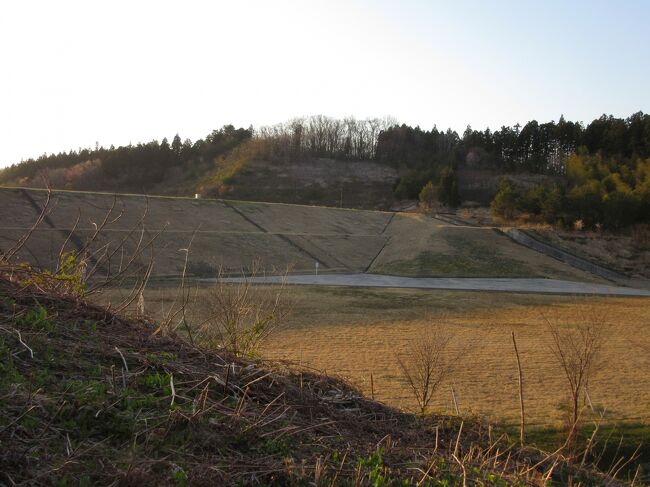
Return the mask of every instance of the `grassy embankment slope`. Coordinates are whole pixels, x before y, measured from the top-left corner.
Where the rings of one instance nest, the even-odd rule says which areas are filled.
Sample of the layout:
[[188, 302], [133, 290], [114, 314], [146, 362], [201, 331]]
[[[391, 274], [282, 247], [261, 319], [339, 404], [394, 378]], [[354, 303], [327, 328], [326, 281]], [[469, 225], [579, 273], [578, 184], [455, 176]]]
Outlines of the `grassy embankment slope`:
[[[83, 241], [103, 219], [115, 202], [112, 218], [121, 217], [106, 227], [101, 236], [101, 244], [118, 241], [128, 235], [130, 230], [137, 229], [127, 240], [131, 246], [139, 237], [140, 224], [150, 236], [162, 230], [154, 245], [156, 256], [155, 276], [179, 275], [185, 254], [178, 249], [186, 248], [196, 231], [190, 255], [190, 272], [210, 277], [220, 265], [230, 272], [239, 272], [257, 259], [266, 270], [281, 270], [289, 266], [296, 272], [312, 272], [318, 260], [321, 271], [367, 272], [414, 276], [470, 277], [549, 277], [584, 281], [597, 280], [592, 276], [521, 246], [492, 230], [457, 227], [420, 215], [293, 205], [220, 200], [197, 200], [184, 198], [150, 197], [55, 191], [49, 219], [34, 233], [24, 253], [24, 257], [51, 266], [60, 246], [74, 227], [77, 241]], [[0, 193], [1, 238], [6, 242], [17, 239], [31, 225], [44, 198], [44, 192], [34, 190], [2, 189]]]

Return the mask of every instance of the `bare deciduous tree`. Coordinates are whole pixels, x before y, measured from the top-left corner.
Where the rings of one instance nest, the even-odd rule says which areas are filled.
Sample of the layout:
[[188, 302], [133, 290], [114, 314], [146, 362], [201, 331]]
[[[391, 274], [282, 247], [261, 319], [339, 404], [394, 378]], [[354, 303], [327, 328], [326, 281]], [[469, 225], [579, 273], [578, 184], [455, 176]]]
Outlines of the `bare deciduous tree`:
[[303, 118], [295, 118], [284, 124], [280, 124], [268, 127], [261, 127], [256, 133], [256, 140], [263, 145], [266, 152], [265, 157], [276, 160], [290, 160], [307, 156], [316, 157], [328, 157], [349, 160], [369, 160], [374, 158], [380, 133], [384, 130], [395, 125], [397, 121], [391, 118], [379, 119], [373, 118], [362, 120], [358, 120], [353, 117], [347, 117], [342, 120], [320, 115]]
[[592, 316], [588, 323], [581, 323], [575, 326], [562, 328], [549, 323], [551, 338], [551, 349], [557, 361], [561, 367], [565, 378], [569, 396], [569, 409], [567, 445], [572, 445], [575, 441], [589, 381], [597, 367], [599, 353], [602, 347], [603, 335], [602, 320]]
[[436, 390], [440, 384], [452, 371], [454, 361], [447, 352], [454, 336], [436, 328], [427, 331], [412, 341], [409, 347], [408, 353], [397, 355], [398, 364], [403, 377], [417, 402], [421, 415], [425, 414]]

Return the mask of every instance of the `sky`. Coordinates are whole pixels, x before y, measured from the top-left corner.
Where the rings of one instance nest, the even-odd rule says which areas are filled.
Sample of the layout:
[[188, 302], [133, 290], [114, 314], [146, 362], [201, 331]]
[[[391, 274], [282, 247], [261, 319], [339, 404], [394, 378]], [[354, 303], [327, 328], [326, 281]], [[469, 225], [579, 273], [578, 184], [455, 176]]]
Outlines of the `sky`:
[[337, 117], [394, 117], [401, 123], [461, 131], [469, 124], [479, 130], [535, 120], [543, 122], [560, 118], [588, 122], [604, 113], [624, 117], [638, 111], [650, 112], [650, 1], [549, 0], [539, 1], [296, 0], [128, 1], [20, 1], [0, 3], [0, 167], [39, 155], [84, 147], [121, 145], [180, 135], [195, 140], [226, 124], [257, 127], [286, 121], [294, 117], [321, 114]]

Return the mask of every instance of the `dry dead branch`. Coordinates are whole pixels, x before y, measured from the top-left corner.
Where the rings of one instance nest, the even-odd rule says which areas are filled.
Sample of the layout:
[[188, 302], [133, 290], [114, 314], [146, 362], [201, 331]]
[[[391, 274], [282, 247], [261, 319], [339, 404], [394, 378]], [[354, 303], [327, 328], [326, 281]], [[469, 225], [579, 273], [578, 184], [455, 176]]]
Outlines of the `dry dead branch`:
[[520, 404], [520, 445], [523, 446], [525, 441], [525, 409], [524, 404], [523, 381], [523, 376], [520, 358], [515, 335], [514, 330], [511, 335], [515, 354], [517, 363], [518, 377], [519, 400]]

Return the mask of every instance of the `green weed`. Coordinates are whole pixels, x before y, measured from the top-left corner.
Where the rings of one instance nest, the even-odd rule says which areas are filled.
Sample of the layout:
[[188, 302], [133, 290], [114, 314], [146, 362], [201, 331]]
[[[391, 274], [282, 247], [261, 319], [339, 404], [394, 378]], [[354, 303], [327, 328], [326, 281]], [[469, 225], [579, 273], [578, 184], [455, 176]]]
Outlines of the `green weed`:
[[51, 332], [55, 329], [55, 324], [48, 314], [46, 309], [45, 309], [40, 303], [30, 309], [23, 315], [16, 317], [16, 325], [23, 328], [31, 328], [40, 331]]
[[285, 457], [291, 456], [294, 446], [290, 440], [284, 437], [277, 439], [270, 438], [266, 441], [262, 447], [263, 451], [269, 454], [278, 455]]

